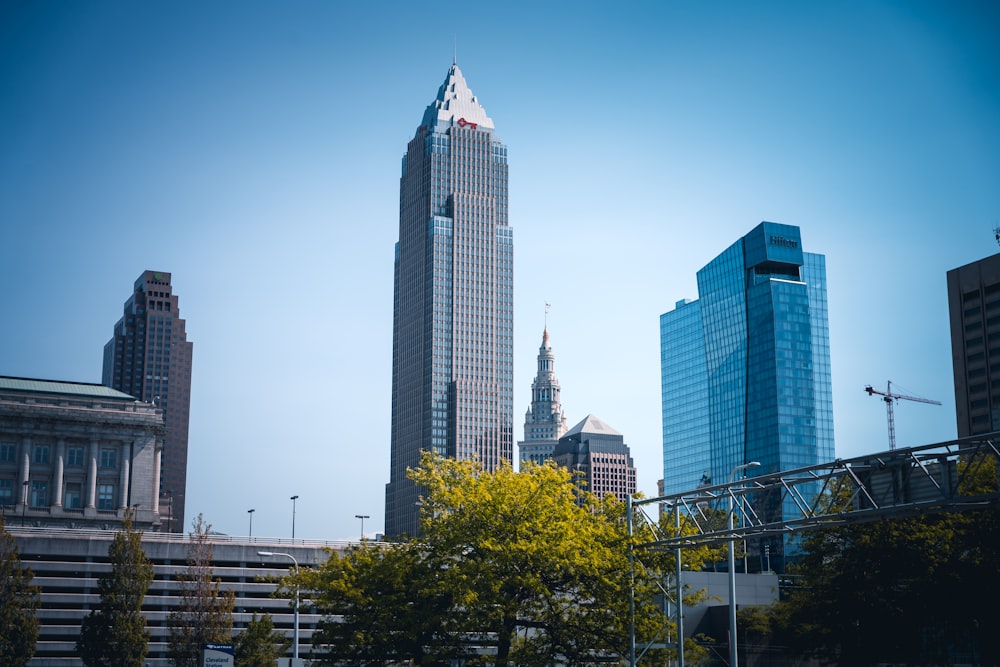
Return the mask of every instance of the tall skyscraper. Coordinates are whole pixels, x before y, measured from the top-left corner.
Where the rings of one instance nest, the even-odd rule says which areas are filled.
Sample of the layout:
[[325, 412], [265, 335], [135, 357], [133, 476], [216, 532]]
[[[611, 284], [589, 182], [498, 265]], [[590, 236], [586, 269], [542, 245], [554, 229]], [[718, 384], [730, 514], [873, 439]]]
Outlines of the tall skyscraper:
[[620, 433], [593, 415], [588, 415], [585, 419], [573, 427], [561, 437], [552, 453], [552, 458], [557, 465], [583, 474], [584, 488], [600, 497], [610, 494], [621, 500], [636, 493], [636, 471], [629, 449]]
[[552, 453], [560, 438], [567, 430], [566, 418], [563, 412], [560, 400], [560, 386], [554, 371], [555, 360], [546, 326], [537, 359], [537, 372], [532, 384], [532, 400], [526, 414], [524, 428], [524, 440], [518, 443], [519, 459], [522, 463], [526, 461], [541, 463], [551, 458]]
[[494, 123], [469, 88], [459, 68], [453, 63], [434, 101], [428, 106], [403, 159], [400, 186], [399, 239], [395, 247], [394, 309], [390, 480], [386, 487], [385, 530], [388, 537], [418, 534], [418, 488], [405, 476], [408, 468], [418, 466], [422, 450], [459, 459], [477, 459], [490, 471], [513, 456], [513, 279], [512, 230], [508, 221], [507, 149], [494, 132]]
[[764, 221], [697, 272], [699, 300], [679, 302], [674, 310], [661, 315], [661, 348], [664, 473], [664, 494], [692, 491], [702, 484], [726, 483], [735, 467], [754, 460], [762, 465], [748, 472], [761, 475], [834, 460], [834, 447], [825, 256], [803, 252], [799, 227]]
[[163, 447], [159, 489], [161, 496], [160, 510], [171, 532], [184, 532], [189, 413], [193, 344], [186, 339], [185, 320], [180, 318], [178, 297], [172, 293], [170, 273], [147, 270], [135, 281], [132, 295], [125, 302], [123, 315], [114, 328], [114, 334], [105, 346], [102, 384], [162, 408], [166, 430]]
[[1000, 431], [1000, 345], [995, 344], [1000, 338], [1000, 253], [949, 271], [947, 277], [958, 438]]

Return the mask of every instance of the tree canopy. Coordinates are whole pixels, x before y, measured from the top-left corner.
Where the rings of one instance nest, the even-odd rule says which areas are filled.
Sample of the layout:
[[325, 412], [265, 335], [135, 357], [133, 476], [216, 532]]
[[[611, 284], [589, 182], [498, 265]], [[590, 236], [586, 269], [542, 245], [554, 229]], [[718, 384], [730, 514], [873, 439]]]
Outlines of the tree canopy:
[[18, 550], [13, 537], [5, 528], [4, 519], [0, 515], [0, 667], [24, 667], [34, 654], [38, 635], [38, 622], [36, 612], [40, 605], [40, 589], [32, 584], [33, 574], [29, 568], [25, 567], [20, 559]]
[[[786, 599], [766, 611], [742, 615], [740, 625], [755, 629], [750, 639], [788, 647], [795, 653], [812, 655], [828, 663], [862, 665], [883, 663], [928, 664], [1000, 664], [1000, 653], [991, 634], [1000, 623], [995, 601], [1000, 593], [1000, 511], [994, 508], [958, 513], [929, 514], [911, 518], [892, 519], [812, 532], [802, 541], [806, 555], [790, 572], [798, 583], [788, 591]], [[996, 469], [991, 461], [962, 461], [958, 468], [970, 473], [959, 493], [972, 494], [997, 490]]]
[[[589, 665], [624, 659], [629, 650], [630, 584], [636, 589], [636, 625], [640, 640], [666, 639], [667, 622], [655, 597], [664, 567], [672, 566], [672, 556], [652, 555], [635, 563], [636, 579], [632, 583], [624, 503], [610, 496], [601, 499], [578, 488], [569, 472], [554, 465], [527, 465], [517, 474], [508, 463], [489, 473], [474, 462], [426, 456], [411, 476], [424, 491], [421, 508], [421, 536], [397, 544], [364, 543], [286, 581], [285, 588], [297, 584], [309, 592], [306, 603], [326, 618], [315, 640], [325, 652], [326, 662], [374, 665], [410, 660], [419, 665], [447, 664], [452, 659], [465, 659], [469, 664], [520, 665]], [[662, 650], [646, 654], [663, 662]]]
[[98, 585], [101, 601], [98, 608], [83, 619], [78, 646], [81, 658], [87, 667], [142, 667], [147, 654], [150, 634], [146, 629], [146, 620], [141, 611], [144, 598], [153, 579], [153, 567], [142, 546], [142, 532], [133, 528], [133, 515], [131, 509], [124, 519], [122, 529], [117, 531], [108, 553], [111, 566], [110, 572], [101, 575]]

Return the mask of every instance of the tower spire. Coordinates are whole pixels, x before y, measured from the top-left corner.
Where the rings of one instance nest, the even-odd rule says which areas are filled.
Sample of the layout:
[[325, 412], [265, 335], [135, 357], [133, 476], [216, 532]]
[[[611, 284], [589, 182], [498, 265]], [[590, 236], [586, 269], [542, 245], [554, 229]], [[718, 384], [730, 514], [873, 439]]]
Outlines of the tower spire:
[[[554, 371], [555, 358], [550, 342], [546, 323], [537, 359], [537, 372], [532, 385], [532, 401], [525, 418], [523, 441], [518, 442], [519, 460], [541, 463], [549, 459], [559, 439], [567, 430], [566, 418], [562, 408], [560, 396], [560, 386]], [[546, 302], [546, 314], [550, 306]]]

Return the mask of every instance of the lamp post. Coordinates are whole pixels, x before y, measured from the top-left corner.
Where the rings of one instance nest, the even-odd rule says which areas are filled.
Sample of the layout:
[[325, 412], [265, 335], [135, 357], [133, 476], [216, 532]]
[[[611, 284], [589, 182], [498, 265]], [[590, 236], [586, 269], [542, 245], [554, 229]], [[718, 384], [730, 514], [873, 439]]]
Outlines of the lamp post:
[[356, 514], [355, 517], [361, 520], [361, 539], [364, 540], [364, 520], [371, 517], [368, 515]]
[[[728, 530], [729, 534], [728, 551], [729, 597], [730, 655], [730, 667], [738, 667], [736, 612], [736, 605], [735, 594], [736, 588], [734, 542], [733, 497], [733, 491], [731, 487], [728, 494]], [[730, 487], [737, 472], [748, 468], [761, 466], [760, 462], [752, 461], [732, 469], [729, 479]]]
[[252, 520], [253, 514], [256, 510], [252, 508], [252, 509], [247, 510], [249, 517], [249, 530], [248, 537], [252, 537]]
[[296, 501], [299, 496], [298, 495], [294, 495], [289, 498], [291, 499], [293, 505], [292, 528], [292, 532], [291, 536], [293, 540], [295, 536], [295, 519]]
[[[297, 667], [299, 656], [299, 593], [298, 586], [296, 583], [294, 596], [293, 615], [293, 667]], [[293, 562], [297, 575], [299, 567], [297, 560], [291, 554], [282, 552], [258, 551], [258, 555], [264, 557], [273, 557], [280, 556], [289, 558]], [[297, 498], [295, 495], [292, 499]]]

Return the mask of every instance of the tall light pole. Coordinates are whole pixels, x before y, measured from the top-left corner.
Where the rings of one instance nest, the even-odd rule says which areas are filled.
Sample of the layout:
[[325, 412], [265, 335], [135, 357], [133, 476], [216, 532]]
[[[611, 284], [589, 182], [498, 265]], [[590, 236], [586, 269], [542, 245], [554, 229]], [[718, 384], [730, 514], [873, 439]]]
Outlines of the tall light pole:
[[248, 537], [252, 537], [252, 521], [253, 513], [256, 511], [253, 508], [248, 510], [247, 511], [249, 515], [249, 530]]
[[292, 532], [291, 536], [294, 540], [295, 534], [295, 519], [296, 501], [299, 496], [298, 495], [294, 495], [290, 497], [293, 505], [292, 528]]
[[364, 520], [371, 517], [368, 515], [356, 514], [355, 517], [361, 520], [361, 539], [364, 540]]
[[733, 515], [734, 511], [732, 483], [737, 472], [748, 468], [761, 466], [760, 462], [752, 461], [732, 469], [729, 479], [728, 508], [728, 530], [729, 534], [728, 553], [729, 593], [730, 667], [738, 667], [736, 612], [736, 589], [734, 540], [734, 522]]
[[[293, 659], [294, 663], [292, 667], [298, 667], [299, 651], [299, 590], [296, 583], [294, 595], [293, 618]], [[258, 555], [264, 557], [271, 557], [282, 556], [291, 559], [295, 567], [296, 574], [298, 574], [299, 565], [295, 557], [288, 553], [281, 552], [257, 551]], [[293, 496], [293, 500], [298, 496]]]

